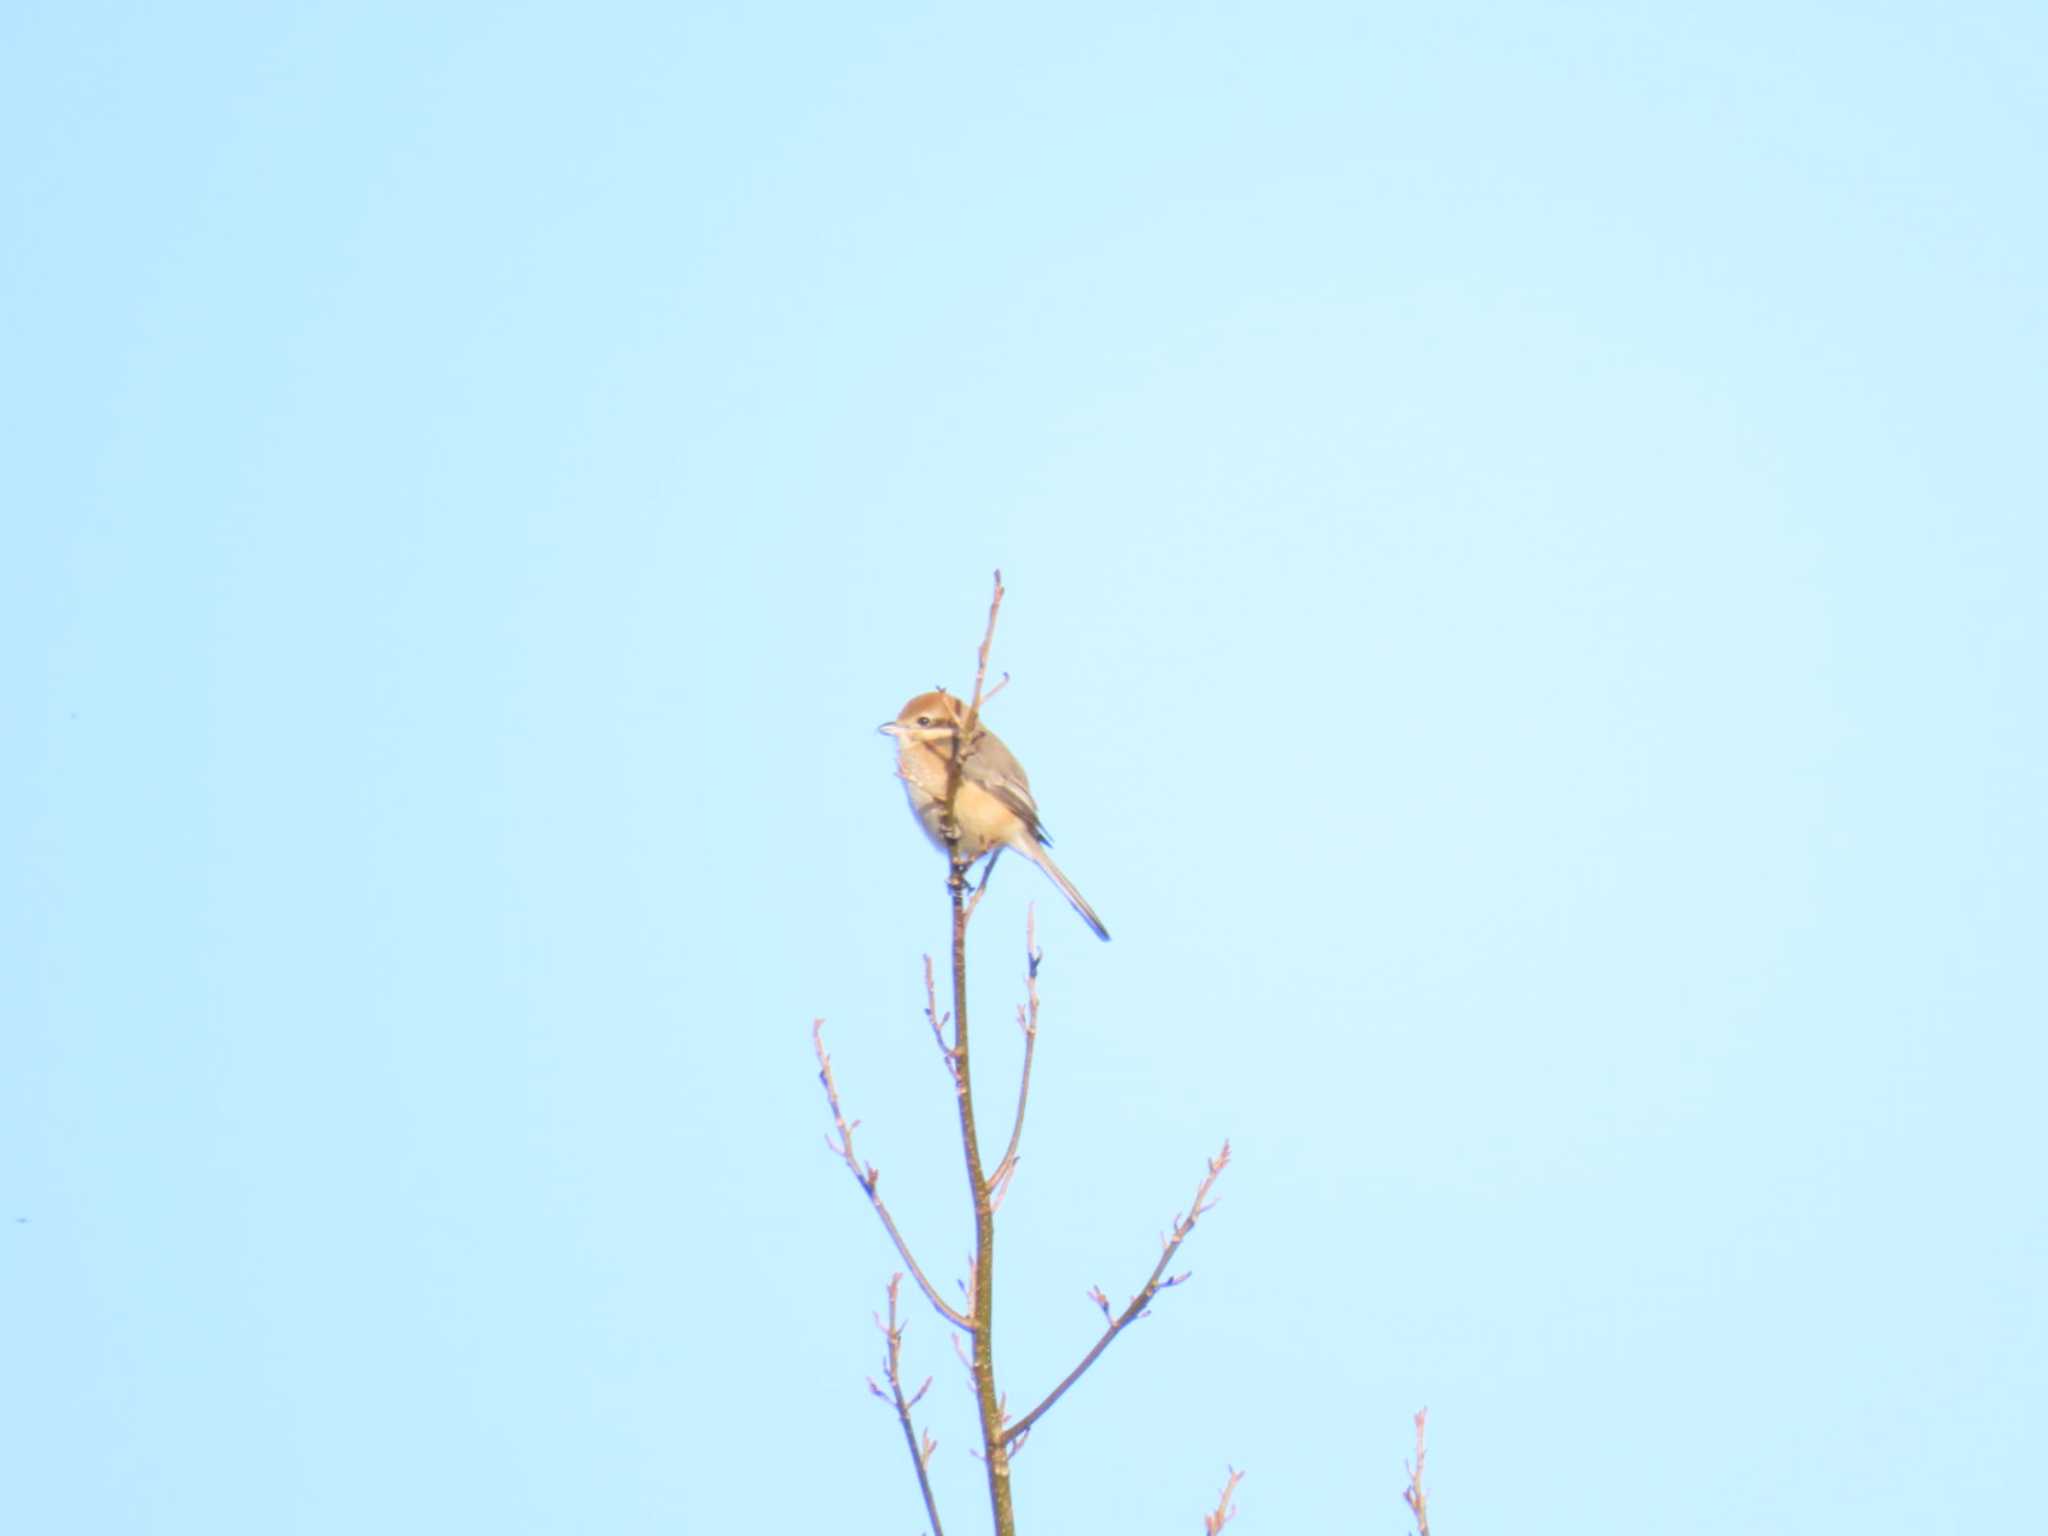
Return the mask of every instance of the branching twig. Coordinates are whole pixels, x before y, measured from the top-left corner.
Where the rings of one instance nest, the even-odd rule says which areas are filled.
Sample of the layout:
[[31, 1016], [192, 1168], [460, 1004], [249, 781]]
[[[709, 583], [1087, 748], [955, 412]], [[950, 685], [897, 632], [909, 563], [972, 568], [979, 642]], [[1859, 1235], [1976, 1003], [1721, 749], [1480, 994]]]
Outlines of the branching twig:
[[965, 914], [970, 919], [982, 899], [1002, 850], [1000, 846], [989, 852], [981, 877], [966, 901]]
[[[994, 572], [993, 592], [983, 639], [977, 653], [977, 665], [973, 695], [960, 732], [962, 738], [970, 742], [978, 726], [980, 709], [985, 701], [984, 688], [989, 657], [1001, 602], [1005, 594], [999, 569]], [[997, 691], [1007, 684], [1008, 678], [1006, 673], [997, 686]]]
[[1416, 1450], [1408, 1487], [1404, 1492], [1404, 1499], [1411, 1511], [1416, 1522], [1418, 1536], [1429, 1536], [1429, 1528], [1426, 1495], [1423, 1481], [1425, 1454], [1425, 1432], [1427, 1407], [1417, 1411], [1414, 1417], [1416, 1432]]
[[1144, 1314], [1152, 1298], [1161, 1290], [1177, 1285], [1189, 1278], [1186, 1273], [1168, 1276], [1166, 1271], [1179, 1247], [1214, 1203], [1210, 1198], [1214, 1185], [1231, 1158], [1227, 1140], [1216, 1158], [1211, 1159], [1188, 1213], [1176, 1216], [1171, 1235], [1164, 1240], [1162, 1255], [1147, 1281], [1122, 1312], [1113, 1316], [1107, 1296], [1097, 1287], [1090, 1293], [1108, 1321], [1107, 1330], [1073, 1370], [1035, 1407], [1004, 1431], [1004, 1443], [1016, 1443], [1090, 1367], [1119, 1333]]
[[875, 1321], [885, 1336], [884, 1373], [890, 1390], [885, 1393], [871, 1377], [868, 1382], [872, 1394], [893, 1404], [913, 1461], [917, 1479], [932, 1528], [931, 1536], [943, 1536], [928, 1472], [929, 1463], [937, 1443], [928, 1433], [920, 1436], [914, 1427], [910, 1411], [930, 1388], [930, 1377], [907, 1399], [903, 1389], [900, 1365], [904, 1325], [899, 1321], [898, 1304], [902, 1274], [891, 1277], [888, 1287], [888, 1319], [885, 1325], [879, 1317]]
[[910, 1251], [906, 1241], [878, 1192], [878, 1170], [857, 1160], [851, 1134], [858, 1121], [848, 1121], [842, 1110], [829, 1058], [822, 1044], [823, 1019], [816, 1019], [813, 1026], [814, 1046], [820, 1065], [820, 1079], [826, 1092], [838, 1139], [827, 1138], [828, 1145], [842, 1158], [869, 1200], [924, 1296], [945, 1319], [964, 1330], [972, 1327], [968, 1319], [939, 1295]]
[[1243, 1477], [1243, 1473], [1233, 1468], [1228, 1470], [1229, 1474], [1214, 1512], [1204, 1516], [1205, 1536], [1217, 1536], [1237, 1513], [1235, 1506], [1230, 1502], [1236, 1487]]
[[1043, 957], [1035, 943], [1035, 906], [1027, 904], [1027, 1003], [1018, 1009], [1019, 1024], [1024, 1036], [1024, 1049], [1013, 1129], [1005, 1152], [990, 1178], [993, 1202], [999, 1207], [1014, 1173], [1028, 1099], [1038, 1026], [1039, 999], [1035, 980]]
[[940, 1015], [936, 1000], [933, 963], [930, 954], [923, 956], [924, 981], [927, 998], [926, 1016], [943, 1059], [956, 1084], [958, 1080], [958, 1062], [953, 1050], [946, 1042], [945, 1026], [950, 1020], [950, 1015]]
[[970, 1305], [972, 1372], [996, 1536], [1015, 1536], [1005, 1412], [997, 1390], [993, 1338], [995, 1239], [994, 1206], [980, 1151], [972, 1094], [967, 994], [966, 931], [972, 908], [966, 899], [968, 858], [964, 857], [956, 809], [967, 756], [975, 741], [988, 661], [1003, 593], [1001, 577], [997, 570], [987, 624], [978, 655], [974, 692], [967, 713], [953, 731], [942, 827], [949, 850], [948, 887], [952, 921], [953, 1040], [951, 1049], [966, 1175], [975, 1218], [975, 1254]]

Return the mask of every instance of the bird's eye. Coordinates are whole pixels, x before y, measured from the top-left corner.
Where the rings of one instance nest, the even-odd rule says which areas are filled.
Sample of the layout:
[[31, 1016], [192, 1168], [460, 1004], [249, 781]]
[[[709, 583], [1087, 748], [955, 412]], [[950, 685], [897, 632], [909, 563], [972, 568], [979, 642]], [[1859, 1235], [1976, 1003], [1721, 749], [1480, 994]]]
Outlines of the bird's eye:
[[932, 724], [932, 717], [928, 715], [922, 715], [917, 718], [916, 723], [920, 728], [929, 728]]

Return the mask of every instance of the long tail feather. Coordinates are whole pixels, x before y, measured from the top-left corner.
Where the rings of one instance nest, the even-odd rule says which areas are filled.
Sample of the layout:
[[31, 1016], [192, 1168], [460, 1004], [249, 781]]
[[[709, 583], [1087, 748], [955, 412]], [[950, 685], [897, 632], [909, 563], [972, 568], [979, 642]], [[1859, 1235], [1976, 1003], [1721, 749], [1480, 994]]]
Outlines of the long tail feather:
[[1049, 876], [1076, 911], [1101, 940], [1108, 941], [1110, 936], [1098, 916], [1042, 846], [1025, 846], [1018, 849], [1035, 862]]

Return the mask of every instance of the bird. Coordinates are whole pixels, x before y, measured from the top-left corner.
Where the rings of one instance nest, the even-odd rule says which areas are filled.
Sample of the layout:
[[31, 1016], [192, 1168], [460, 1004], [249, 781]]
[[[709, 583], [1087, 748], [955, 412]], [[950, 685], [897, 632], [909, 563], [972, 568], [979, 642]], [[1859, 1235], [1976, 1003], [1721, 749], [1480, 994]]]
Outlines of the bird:
[[[1023, 768], [999, 737], [979, 723], [961, 753], [959, 786], [953, 809], [958, 855], [965, 865], [1007, 847], [1017, 851], [1044, 871], [1097, 936], [1106, 942], [1110, 936], [1098, 916], [1047, 852], [1049, 841]], [[941, 689], [915, 695], [878, 731], [896, 739], [898, 772], [913, 812], [935, 846], [951, 853], [945, 834], [946, 806], [954, 749], [966, 712], [959, 700]]]

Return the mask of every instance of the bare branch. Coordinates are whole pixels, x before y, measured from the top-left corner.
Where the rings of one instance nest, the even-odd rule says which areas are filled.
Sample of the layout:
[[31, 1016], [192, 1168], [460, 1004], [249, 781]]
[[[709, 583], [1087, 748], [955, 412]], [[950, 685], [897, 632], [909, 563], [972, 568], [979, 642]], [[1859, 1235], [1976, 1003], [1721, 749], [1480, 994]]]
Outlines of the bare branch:
[[[1157, 1294], [1190, 1278], [1171, 1268], [1183, 1244], [1213, 1205], [1215, 1188], [1232, 1155], [1228, 1141], [1210, 1162], [1185, 1214], [1177, 1213], [1161, 1241], [1158, 1262], [1121, 1312], [1098, 1287], [1089, 1293], [1103, 1313], [1104, 1330], [1077, 1365], [1028, 1413], [1013, 1422], [998, 1386], [994, 1342], [996, 1217], [1017, 1172], [1033, 1079], [1040, 1004], [1037, 979], [1043, 956], [1036, 944], [1034, 906], [1026, 914], [1026, 996], [1015, 1011], [1024, 1042], [1011, 1131], [1000, 1159], [985, 1164], [977, 1124], [970, 1053], [966, 948], [969, 923], [986, 890], [1002, 848], [984, 846], [986, 827], [963, 828], [957, 808], [987, 734], [980, 722], [986, 707], [1011, 681], [1006, 672], [991, 681], [990, 662], [1005, 591], [1000, 570], [995, 575], [971, 693], [964, 702], [938, 689], [944, 726], [920, 732], [920, 745], [928, 750], [946, 742], [943, 796], [933, 805], [932, 763], [922, 759], [912, 798], [923, 820], [947, 851], [951, 938], [951, 1009], [941, 1012], [933, 957], [924, 959], [927, 1024], [955, 1087], [962, 1151], [976, 1230], [961, 1301], [949, 1304], [918, 1265], [877, 1190], [877, 1170], [860, 1162], [852, 1139], [859, 1122], [846, 1119], [822, 1040], [822, 1020], [814, 1028], [814, 1044], [837, 1135], [826, 1139], [859, 1182], [924, 1297], [954, 1327], [949, 1336], [970, 1382], [980, 1429], [978, 1456], [987, 1474], [995, 1536], [1015, 1536], [1010, 1461], [1044, 1415], [1099, 1359], [1112, 1340], [1148, 1311]], [[910, 1453], [934, 1536], [939, 1536], [939, 1519], [928, 1471], [935, 1445], [929, 1434], [920, 1435], [912, 1415], [931, 1382], [910, 1393], [902, 1385], [900, 1272], [888, 1284], [888, 1320], [875, 1319], [885, 1335], [884, 1384], [870, 1380], [871, 1391], [893, 1407]], [[1214, 1509], [1204, 1517], [1205, 1536], [1218, 1536], [1238, 1513], [1232, 1499], [1243, 1475], [1231, 1467]], [[988, 858], [978, 883], [968, 877], [983, 853]]]
[[837, 1133], [837, 1142], [828, 1136], [827, 1143], [842, 1158], [868, 1198], [915, 1281], [931, 1305], [947, 1320], [962, 1329], [972, 1328], [967, 1318], [944, 1301], [918, 1264], [877, 1189], [879, 1171], [858, 1161], [851, 1136], [857, 1121], [848, 1122], [842, 1110], [830, 1061], [822, 1042], [823, 1019], [815, 1019], [813, 1028], [814, 1048], [820, 1064], [820, 1080], [826, 1092]]
[[927, 999], [926, 1016], [943, 1059], [957, 1086], [958, 1078], [958, 1060], [953, 1048], [946, 1042], [945, 1029], [951, 1015], [940, 1015], [936, 999], [933, 963], [930, 954], [923, 956], [924, 981]]
[[892, 1276], [887, 1288], [888, 1318], [886, 1325], [877, 1317], [877, 1326], [885, 1335], [884, 1373], [890, 1389], [886, 1394], [870, 1379], [869, 1386], [874, 1395], [892, 1403], [911, 1455], [918, 1483], [932, 1528], [931, 1536], [943, 1536], [940, 1520], [928, 1474], [928, 1466], [937, 1442], [928, 1434], [919, 1437], [912, 1422], [911, 1409], [930, 1387], [929, 1379], [906, 1399], [901, 1378], [901, 1353], [904, 1324], [899, 1321], [898, 1304], [902, 1274]]
[[1411, 1511], [1416, 1522], [1418, 1536], [1429, 1536], [1427, 1503], [1423, 1480], [1426, 1449], [1425, 1436], [1427, 1407], [1417, 1411], [1414, 1417], [1416, 1432], [1416, 1445], [1415, 1458], [1411, 1468], [1409, 1484], [1404, 1493], [1404, 1499]]
[[974, 888], [965, 905], [965, 915], [969, 920], [977, 908], [988, 886], [990, 878], [1003, 850], [999, 845], [990, 851], [984, 864], [981, 877], [975, 884]]
[[[1218, 1156], [1208, 1161], [1207, 1171], [1186, 1214], [1176, 1216], [1171, 1234], [1163, 1241], [1161, 1257], [1146, 1282], [1122, 1312], [1111, 1319], [1104, 1334], [1065, 1378], [1035, 1407], [1009, 1427], [1004, 1436], [1005, 1442], [1016, 1442], [1088, 1370], [1118, 1334], [1144, 1314], [1156, 1292], [1183, 1282], [1188, 1274], [1167, 1275], [1168, 1267], [1179, 1247], [1192, 1232], [1201, 1216], [1213, 1207], [1212, 1190], [1230, 1158], [1230, 1146], [1226, 1140]], [[1090, 1293], [1108, 1317], [1109, 1303], [1098, 1287]]]
[[948, 887], [952, 919], [951, 966], [953, 990], [952, 1058], [966, 1177], [975, 1220], [975, 1254], [970, 1307], [973, 1381], [996, 1536], [1015, 1536], [1005, 1411], [997, 1390], [993, 1346], [995, 1221], [989, 1181], [982, 1162], [973, 1103], [967, 995], [966, 934], [972, 907], [967, 900], [967, 858], [963, 857], [956, 807], [963, 778], [965, 756], [975, 740], [985, 687], [988, 660], [1004, 589], [997, 571], [985, 634], [978, 652], [974, 692], [967, 711], [952, 732], [942, 827], [950, 853]]
[[1005, 1196], [1016, 1167], [1017, 1155], [1029, 1094], [1033, 1061], [1038, 1030], [1039, 998], [1036, 985], [1037, 974], [1043, 957], [1035, 942], [1035, 904], [1027, 904], [1027, 1003], [1018, 1009], [1019, 1023], [1024, 1035], [1024, 1052], [1020, 1075], [1018, 1098], [1012, 1132], [1006, 1150], [990, 1178], [992, 1198], [997, 1208]]
[[985, 633], [977, 654], [977, 665], [973, 695], [959, 734], [962, 739], [971, 740], [978, 726], [980, 709], [985, 700], [984, 691], [988, 662], [1001, 603], [1005, 593], [999, 569], [994, 572], [993, 591]]
[[1242, 1479], [1243, 1474], [1231, 1467], [1214, 1512], [1204, 1516], [1205, 1536], [1217, 1536], [1236, 1514], [1237, 1510], [1231, 1501], [1236, 1487]]
[[[948, 780], [940, 826], [942, 836], [949, 849], [950, 870], [948, 884], [954, 903], [956, 929], [962, 928], [978, 902], [980, 892], [961, 910], [962, 897], [966, 887], [966, 870], [973, 860], [961, 858], [960, 830], [955, 811], [966, 757], [977, 743], [988, 661], [1004, 591], [999, 568], [994, 574], [993, 593], [983, 638], [977, 652], [977, 665], [973, 694], [963, 714], [949, 701], [953, 721], [948, 766]], [[937, 691], [944, 696], [943, 686]]]

